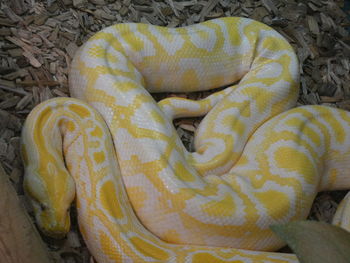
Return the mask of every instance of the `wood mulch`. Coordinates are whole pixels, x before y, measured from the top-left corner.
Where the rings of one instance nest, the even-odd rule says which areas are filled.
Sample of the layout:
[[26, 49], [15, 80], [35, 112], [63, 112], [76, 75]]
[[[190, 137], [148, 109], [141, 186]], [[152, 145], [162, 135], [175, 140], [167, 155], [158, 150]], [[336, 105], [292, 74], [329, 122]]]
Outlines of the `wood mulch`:
[[[114, 1], [110, 0], [1, 0], [0, 5], [0, 160], [8, 175], [30, 215], [32, 211], [27, 203], [22, 190], [23, 171], [19, 152], [20, 132], [24, 119], [34, 106], [43, 101], [53, 97], [69, 95], [67, 77], [70, 62], [77, 48], [96, 32], [112, 24], [124, 22], [139, 22], [171, 27], [180, 27], [223, 16], [240, 16], [252, 18], [269, 25], [285, 36], [295, 49], [300, 60], [301, 84], [299, 104], [322, 104], [350, 110], [350, 45], [348, 13], [342, 10], [345, 1], [327, 0], [209, 0], [167, 0], [163, 1], [133, 0]], [[54, 241], [43, 237], [51, 252], [54, 262], [92, 262], [92, 259], [80, 235], [73, 215], [73, 227], [66, 240]], [[344, 192], [320, 193], [310, 213], [310, 218], [329, 222]], [[191, 145], [194, 130], [198, 123], [198, 119], [177, 121], [177, 129], [184, 141]]]

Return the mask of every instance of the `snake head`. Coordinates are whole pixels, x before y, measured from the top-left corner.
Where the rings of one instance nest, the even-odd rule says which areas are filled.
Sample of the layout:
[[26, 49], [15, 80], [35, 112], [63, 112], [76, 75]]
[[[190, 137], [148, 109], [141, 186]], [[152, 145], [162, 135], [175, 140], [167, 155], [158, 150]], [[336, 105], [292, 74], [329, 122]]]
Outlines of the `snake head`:
[[69, 208], [75, 196], [75, 185], [74, 181], [67, 170], [59, 170], [49, 163], [46, 165], [47, 169], [34, 169], [30, 167], [25, 167], [24, 188], [25, 192], [28, 197], [33, 208], [37, 224], [42, 232], [46, 235], [55, 238], [63, 238], [68, 232], [70, 228], [70, 217]]

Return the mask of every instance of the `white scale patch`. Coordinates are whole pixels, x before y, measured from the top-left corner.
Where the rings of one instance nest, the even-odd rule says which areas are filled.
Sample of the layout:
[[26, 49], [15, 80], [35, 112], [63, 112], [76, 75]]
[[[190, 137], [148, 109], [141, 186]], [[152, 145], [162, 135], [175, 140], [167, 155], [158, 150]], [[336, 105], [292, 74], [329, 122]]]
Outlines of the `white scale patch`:
[[223, 153], [226, 149], [227, 147], [227, 143], [223, 140], [219, 138], [212, 137], [212, 138], [201, 139], [201, 140], [197, 142], [197, 148], [201, 148], [205, 146], [206, 150], [202, 153], [198, 153], [194, 152], [192, 156], [198, 164], [199, 163], [206, 163], [212, 160], [216, 157]]
[[137, 156], [141, 162], [146, 163], [158, 160], [162, 157], [167, 146], [167, 142], [160, 140], [155, 141], [155, 140], [147, 138], [136, 138], [131, 135], [125, 128], [120, 128], [115, 131], [114, 136], [114, 143], [117, 150], [119, 158], [123, 160], [130, 160], [132, 156]]
[[[163, 182], [163, 183], [171, 193], [175, 194], [179, 192], [180, 189], [187, 189], [185, 188], [194, 189], [202, 189], [206, 186], [204, 182], [193, 167], [189, 165], [183, 155], [176, 150], [173, 150], [168, 160], [169, 165], [160, 172], [159, 173], [159, 177]], [[184, 182], [180, 178], [176, 176], [175, 164], [177, 164], [180, 163], [185, 167], [188, 172], [192, 174], [193, 181], [188, 181]]]
[[[196, 46], [198, 48], [203, 49], [209, 52], [213, 51], [215, 46], [217, 43], [217, 35], [214, 29], [211, 28], [206, 26], [201, 25], [197, 25], [194, 27], [188, 27], [187, 32], [190, 37], [192, 44]], [[205, 37], [201, 37], [201, 33], [203, 36]]]
[[[246, 217], [245, 206], [243, 201], [235, 191], [229, 186], [225, 184], [217, 184], [218, 190], [216, 195], [212, 195], [208, 197], [197, 195], [193, 198], [186, 201], [186, 206], [184, 210], [185, 212], [195, 218], [199, 221], [203, 223], [224, 226], [237, 226], [244, 225], [247, 221]], [[234, 203], [235, 207], [234, 214], [228, 216], [224, 216], [216, 217], [208, 214], [204, 211], [202, 211], [201, 207], [206, 204], [210, 201], [220, 201], [228, 195], [231, 197]], [[210, 178], [208, 176], [207, 180]]]
[[271, 63], [266, 63], [263, 68], [262, 66], [258, 72], [257, 70], [256, 77], [261, 78], [275, 78], [279, 77], [282, 73], [282, 67], [279, 63], [273, 62]]
[[172, 37], [168, 38], [161, 33], [159, 32], [157, 27], [149, 27], [148, 29], [150, 33], [154, 36], [164, 49], [169, 55], [169, 56], [173, 56], [182, 48], [185, 41], [181, 35], [180, 34], [176, 34], [176, 30], [169, 28], [168, 31], [170, 33], [164, 33], [171, 36]]

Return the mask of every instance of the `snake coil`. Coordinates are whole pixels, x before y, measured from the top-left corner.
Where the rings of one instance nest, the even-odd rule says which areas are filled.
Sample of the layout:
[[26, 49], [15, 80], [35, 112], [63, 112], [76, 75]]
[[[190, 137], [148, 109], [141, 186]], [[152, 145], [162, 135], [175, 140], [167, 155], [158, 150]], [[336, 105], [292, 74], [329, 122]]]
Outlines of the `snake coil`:
[[[70, 228], [69, 210], [72, 200], [76, 199], [80, 229], [89, 249], [98, 262], [170, 262], [183, 263], [260, 262], [297, 262], [295, 255], [270, 252], [284, 245], [268, 227], [272, 224], [282, 223], [305, 218], [318, 191], [350, 188], [350, 113], [338, 109], [321, 106], [305, 106], [295, 108], [299, 84], [298, 61], [292, 48], [280, 34], [264, 24], [245, 18], [221, 18], [182, 28], [168, 28], [134, 23], [118, 24], [100, 31], [86, 42], [77, 52], [71, 66], [69, 79], [72, 98], [57, 98], [46, 101], [34, 108], [26, 120], [22, 135], [22, 150], [25, 167], [25, 189], [33, 204], [38, 224], [45, 234], [57, 237], [65, 235]], [[172, 124], [174, 117], [204, 116], [195, 134], [195, 152], [187, 152]], [[149, 92], [189, 92], [207, 90], [237, 83], [200, 101], [172, 97], [156, 103]], [[336, 216], [336, 223], [348, 228], [349, 220], [344, 220], [347, 203], [343, 203]]]

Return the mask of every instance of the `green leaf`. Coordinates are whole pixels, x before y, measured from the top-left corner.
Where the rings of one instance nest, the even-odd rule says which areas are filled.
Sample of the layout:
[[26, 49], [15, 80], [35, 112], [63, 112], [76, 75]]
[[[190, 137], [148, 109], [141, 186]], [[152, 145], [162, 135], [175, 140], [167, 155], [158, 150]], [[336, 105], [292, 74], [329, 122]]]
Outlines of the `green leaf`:
[[350, 263], [350, 233], [343, 229], [326, 223], [313, 221], [296, 221], [283, 225], [274, 225], [270, 227], [279, 237], [285, 241], [296, 254], [300, 262], [301, 263]]

